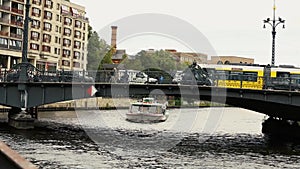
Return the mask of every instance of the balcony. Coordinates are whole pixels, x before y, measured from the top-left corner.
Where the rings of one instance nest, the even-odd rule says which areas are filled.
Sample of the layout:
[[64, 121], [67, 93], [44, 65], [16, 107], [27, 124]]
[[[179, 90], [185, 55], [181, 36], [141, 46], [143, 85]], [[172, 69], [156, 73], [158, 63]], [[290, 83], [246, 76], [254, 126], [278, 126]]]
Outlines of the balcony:
[[64, 43], [63, 42], [63, 46], [66, 47], [70, 47], [71, 45], [72, 44]]
[[83, 27], [81, 25], [77, 24], [75, 24], [75, 28], [81, 29]]
[[80, 39], [81, 39], [81, 35], [76, 35], [73, 37]]
[[80, 49], [82, 47], [79, 45], [74, 45], [75, 50], [76, 49]]
[[51, 42], [51, 38], [43, 38], [43, 42], [50, 43]]
[[67, 54], [63, 54], [63, 57], [68, 58], [71, 56]]
[[25, 13], [23, 12], [25, 11], [21, 10], [15, 8], [12, 8], [11, 11], [15, 13], [21, 14]]
[[32, 35], [30, 39], [35, 41], [39, 41], [39, 37], [34, 37]]
[[8, 36], [9, 33], [5, 31], [0, 31], [0, 36]]
[[44, 19], [51, 20], [52, 20], [52, 16], [48, 16], [44, 15]]
[[39, 29], [40, 27], [40, 25], [35, 25], [31, 24], [31, 28]]
[[32, 12], [32, 16], [39, 17], [42, 15], [40, 13], [36, 13]]
[[15, 0], [13, 1], [17, 1], [23, 3], [24, 3], [24, 0]]
[[73, 62], [73, 67], [80, 68], [80, 63], [76, 62]]
[[62, 62], [62, 66], [66, 66], [69, 67], [70, 66], [70, 62], [66, 60], [63, 60]]
[[43, 6], [50, 9], [54, 8], [53, 7], [52, 3], [51, 5], [47, 4], [46, 4]]
[[13, 33], [10, 33], [10, 37], [15, 38], [22, 39], [22, 35], [17, 34]]
[[6, 48], [7, 50], [8, 46], [7, 44], [6, 44], [0, 44], [0, 48]]
[[41, 1], [37, 0], [33, 0], [32, 3], [32, 4], [37, 5], [41, 5]]
[[9, 24], [10, 20], [6, 18], [0, 18], [0, 22], [4, 23]]
[[23, 26], [23, 23], [19, 21], [13, 20], [9, 23], [11, 23], [13, 25], [21, 27]]
[[8, 6], [6, 6], [0, 5], [0, 9], [7, 11], [10, 11], [10, 7]]
[[21, 50], [23, 48], [20, 46], [14, 46], [10, 45], [9, 48], [10, 49], [17, 50]]
[[50, 52], [51, 51], [51, 47], [47, 46], [43, 46], [42, 48], [42, 52]]
[[50, 32], [51, 32], [51, 28], [47, 28], [45, 26], [43, 30]]
[[65, 36], [71, 36], [71, 33], [64, 33]]
[[64, 25], [71, 26], [73, 24], [70, 22], [64, 22]]

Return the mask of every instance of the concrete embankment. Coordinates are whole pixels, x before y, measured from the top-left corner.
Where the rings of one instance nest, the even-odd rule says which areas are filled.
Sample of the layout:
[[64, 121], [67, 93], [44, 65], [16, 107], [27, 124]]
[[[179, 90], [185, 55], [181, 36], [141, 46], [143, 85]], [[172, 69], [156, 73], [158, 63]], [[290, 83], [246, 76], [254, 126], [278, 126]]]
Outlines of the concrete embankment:
[[[130, 103], [131, 103], [137, 100], [136, 99], [120, 98], [113, 98], [115, 99], [96, 97], [98, 98], [93, 98], [77, 100], [67, 101], [50, 104], [41, 106], [38, 107], [39, 111], [71, 111], [77, 109], [99, 109], [103, 110], [110, 109], [125, 109], [129, 107]], [[195, 102], [191, 104], [187, 103], [186, 101], [182, 101], [181, 105], [177, 105], [174, 100], [169, 100], [169, 104], [168, 107], [171, 108], [187, 108], [208, 107], [220, 107], [229, 106], [223, 104], [213, 103], [205, 101]], [[0, 106], [0, 111], [3, 112], [7, 112], [11, 108], [7, 107]]]
[[3, 142], [0, 141], [0, 168], [3, 169], [37, 169], [37, 167], [35, 166], [17, 153], [17, 152], [13, 150], [9, 147]]

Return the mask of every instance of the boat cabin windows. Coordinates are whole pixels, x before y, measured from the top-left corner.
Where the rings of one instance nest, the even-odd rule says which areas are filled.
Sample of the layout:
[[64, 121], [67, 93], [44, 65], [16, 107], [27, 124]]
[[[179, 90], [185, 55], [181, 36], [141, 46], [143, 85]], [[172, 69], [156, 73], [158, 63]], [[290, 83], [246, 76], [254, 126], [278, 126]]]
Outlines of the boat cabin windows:
[[162, 111], [160, 106], [146, 105], [132, 105], [131, 108], [131, 112], [136, 113], [152, 113], [150, 114], [160, 113]]

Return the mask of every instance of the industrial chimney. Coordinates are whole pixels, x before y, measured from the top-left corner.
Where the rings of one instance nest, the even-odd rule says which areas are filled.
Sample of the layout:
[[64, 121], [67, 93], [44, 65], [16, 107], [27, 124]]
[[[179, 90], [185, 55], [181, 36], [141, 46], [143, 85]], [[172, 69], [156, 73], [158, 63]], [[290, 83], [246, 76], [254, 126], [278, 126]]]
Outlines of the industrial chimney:
[[111, 26], [112, 30], [111, 41], [111, 47], [115, 49], [116, 49], [117, 45], [116, 47], [117, 39], [117, 26]]

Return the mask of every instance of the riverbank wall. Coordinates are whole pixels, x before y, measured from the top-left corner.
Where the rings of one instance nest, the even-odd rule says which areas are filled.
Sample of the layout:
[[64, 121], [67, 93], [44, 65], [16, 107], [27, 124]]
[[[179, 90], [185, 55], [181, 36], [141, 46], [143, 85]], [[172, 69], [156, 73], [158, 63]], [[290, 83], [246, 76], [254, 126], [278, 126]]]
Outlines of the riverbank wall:
[[[115, 99], [107, 98], [96, 97], [94, 98], [83, 99], [77, 100], [67, 101], [50, 104], [39, 106], [38, 109], [40, 111], [66, 111], [79, 109], [88, 110], [100, 109], [101, 110], [122, 109], [126, 109], [129, 107], [130, 103], [137, 101], [139, 99], [119, 98], [113, 98]], [[189, 102], [182, 100], [181, 101], [175, 100], [168, 100], [168, 108], [187, 108], [208, 107], [222, 107], [227, 106], [225, 107], [229, 106], [224, 104], [213, 103], [206, 101]], [[10, 107], [0, 106], [0, 112], [8, 112], [10, 109]]]

